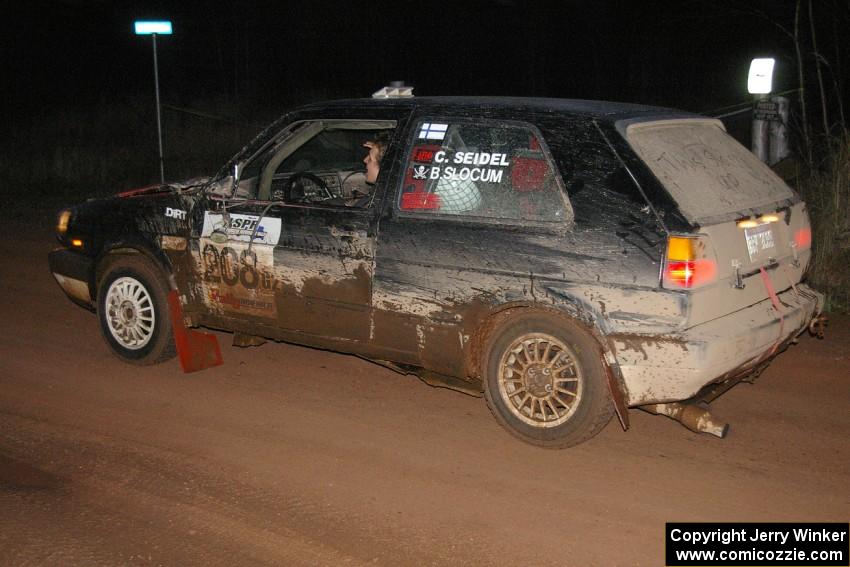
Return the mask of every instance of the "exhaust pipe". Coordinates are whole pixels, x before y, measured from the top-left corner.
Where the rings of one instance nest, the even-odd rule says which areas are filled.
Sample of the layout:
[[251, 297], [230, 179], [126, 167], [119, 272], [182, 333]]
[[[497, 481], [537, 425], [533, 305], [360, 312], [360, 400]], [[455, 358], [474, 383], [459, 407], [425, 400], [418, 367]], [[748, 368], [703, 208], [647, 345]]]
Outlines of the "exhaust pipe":
[[808, 328], [809, 333], [813, 336], [815, 336], [820, 339], [824, 338], [826, 326], [828, 322], [828, 316], [821, 314], [813, 318], [810, 322]]
[[687, 428], [698, 433], [707, 433], [722, 438], [726, 437], [729, 427], [728, 423], [717, 422], [708, 410], [697, 405], [689, 403], [677, 403], [657, 404], [648, 405], [639, 407], [650, 413], [666, 416], [679, 422]]

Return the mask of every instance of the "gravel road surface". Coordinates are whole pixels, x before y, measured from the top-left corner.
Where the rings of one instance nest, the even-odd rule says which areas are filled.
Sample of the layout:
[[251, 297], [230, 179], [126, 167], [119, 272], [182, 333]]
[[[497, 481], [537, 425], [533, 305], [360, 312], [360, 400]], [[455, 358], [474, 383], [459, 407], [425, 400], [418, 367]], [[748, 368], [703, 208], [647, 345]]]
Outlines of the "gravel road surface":
[[112, 356], [100, 336], [95, 315], [69, 303], [49, 273], [45, 256], [54, 244], [49, 227], [7, 221], [0, 230], [0, 449], [0, 565], [178, 565], [663, 565], [665, 521], [849, 521], [850, 509], [850, 318], [834, 317], [824, 341], [807, 337], [778, 357], [754, 385], [740, 384], [712, 404], [716, 414], [732, 424], [726, 440], [690, 432], [667, 418], [631, 411], [632, 428], [624, 433], [615, 420], [592, 441], [568, 450], [547, 451], [522, 444], [500, 429], [481, 399], [438, 388], [350, 356], [274, 343], [245, 349], [230, 346], [230, 335], [218, 333], [226, 364], [197, 374], [183, 375], [176, 360], [152, 367], [132, 367]]

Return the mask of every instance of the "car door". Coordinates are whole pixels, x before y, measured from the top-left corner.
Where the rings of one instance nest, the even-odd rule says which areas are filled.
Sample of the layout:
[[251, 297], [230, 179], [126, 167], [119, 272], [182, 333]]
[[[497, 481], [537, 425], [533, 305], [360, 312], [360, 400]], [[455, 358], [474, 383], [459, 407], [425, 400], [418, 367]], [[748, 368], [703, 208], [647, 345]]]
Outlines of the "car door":
[[391, 135], [396, 126], [395, 120], [361, 118], [329, 119], [308, 117], [289, 127], [290, 134], [274, 141], [243, 164], [235, 195], [206, 212], [198, 234], [198, 268], [204, 288], [204, 300], [212, 316], [256, 325], [258, 335], [291, 338], [295, 333], [311, 344], [310, 336], [344, 343], [369, 339], [371, 298], [377, 228], [376, 204], [383, 197], [384, 175], [379, 175], [375, 185], [366, 185], [363, 173], [363, 142], [383, 131]]
[[570, 224], [573, 212], [564, 197], [562, 183], [541, 134], [529, 123], [422, 114], [413, 121], [394, 199], [388, 202], [379, 237], [373, 297], [375, 342], [387, 348], [387, 357], [448, 375], [463, 376], [463, 355], [479, 318], [497, 304], [534, 300], [534, 275], [560, 273], [554, 260], [563, 246], [559, 236]]

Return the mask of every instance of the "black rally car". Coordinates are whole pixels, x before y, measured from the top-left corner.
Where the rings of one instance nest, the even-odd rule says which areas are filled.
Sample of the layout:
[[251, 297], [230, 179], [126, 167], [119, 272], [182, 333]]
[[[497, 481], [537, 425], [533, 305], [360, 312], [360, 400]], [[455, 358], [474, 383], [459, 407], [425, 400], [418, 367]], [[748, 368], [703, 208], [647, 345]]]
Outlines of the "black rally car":
[[[551, 99], [407, 97], [337, 101], [299, 108], [276, 121], [211, 178], [138, 190], [80, 204], [59, 213], [58, 238], [62, 247], [50, 254], [51, 271], [70, 298], [97, 311], [108, 346], [128, 363], [147, 364], [169, 359], [177, 350], [190, 351], [199, 343], [185, 340], [188, 326], [232, 330], [237, 345], [257, 344], [266, 338], [353, 353], [455, 388], [484, 395], [496, 419], [520, 439], [543, 446], [567, 447], [592, 437], [617, 413], [626, 427], [629, 407], [640, 406], [678, 418], [695, 429], [724, 434], [704, 410], [679, 402], [724, 389], [759, 368], [818, 317], [822, 298], [801, 282], [810, 257], [811, 233], [805, 205], [773, 172], [727, 135], [719, 121], [679, 111], [634, 105]], [[364, 171], [365, 143], [380, 147], [380, 174], [369, 184]]]

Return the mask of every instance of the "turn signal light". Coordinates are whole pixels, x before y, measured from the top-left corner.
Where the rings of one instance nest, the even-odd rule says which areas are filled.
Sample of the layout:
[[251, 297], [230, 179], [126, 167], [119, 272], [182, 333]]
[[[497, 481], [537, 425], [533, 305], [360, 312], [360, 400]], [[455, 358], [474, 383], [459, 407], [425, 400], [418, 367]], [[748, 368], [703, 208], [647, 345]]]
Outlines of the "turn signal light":
[[72, 239], [70, 244], [74, 247], [81, 248], [83, 247], [83, 241], [80, 239]]
[[690, 289], [714, 281], [717, 275], [717, 266], [714, 260], [706, 256], [706, 248], [705, 243], [701, 238], [691, 237], [670, 236], [668, 239], [667, 254], [664, 272], [664, 281], [667, 287], [673, 287]]
[[63, 210], [58, 217], [56, 230], [59, 235], [66, 234], [71, 215], [71, 210]]

